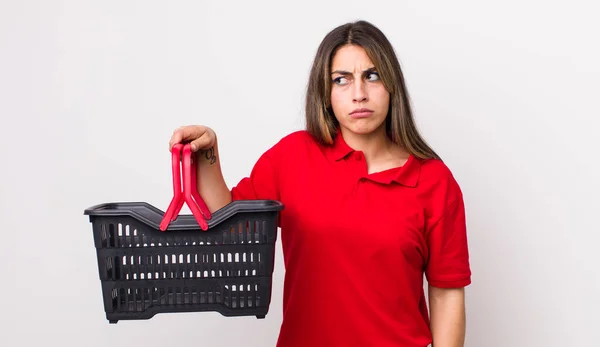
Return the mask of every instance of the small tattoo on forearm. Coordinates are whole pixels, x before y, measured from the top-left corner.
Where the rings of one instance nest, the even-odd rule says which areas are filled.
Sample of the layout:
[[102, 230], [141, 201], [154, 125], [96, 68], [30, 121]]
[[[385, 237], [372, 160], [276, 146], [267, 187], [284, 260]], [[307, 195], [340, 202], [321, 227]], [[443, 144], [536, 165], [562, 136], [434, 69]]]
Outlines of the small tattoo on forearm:
[[215, 163], [216, 161], [216, 157], [214, 152], [214, 148], [207, 149], [204, 153], [205, 158], [209, 161], [211, 165]]

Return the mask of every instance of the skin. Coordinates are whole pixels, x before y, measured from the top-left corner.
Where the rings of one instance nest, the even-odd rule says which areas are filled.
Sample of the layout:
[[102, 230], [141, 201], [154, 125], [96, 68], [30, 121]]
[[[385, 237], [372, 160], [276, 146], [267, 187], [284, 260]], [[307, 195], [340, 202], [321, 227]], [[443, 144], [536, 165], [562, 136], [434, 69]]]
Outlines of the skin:
[[466, 321], [465, 310], [465, 293], [464, 288], [440, 288], [428, 285], [430, 316], [430, 327], [433, 337], [433, 347], [463, 347], [465, 340]]
[[[339, 48], [332, 61], [332, 78], [331, 102], [335, 117], [339, 122], [343, 138], [350, 147], [358, 151], [362, 151], [365, 156], [369, 173], [382, 171], [404, 165], [409, 157], [409, 153], [389, 140], [385, 133], [385, 120], [388, 112], [390, 97], [365, 50], [359, 46], [347, 45]], [[169, 151], [175, 143], [190, 142], [195, 153], [199, 179], [197, 186], [200, 194], [211, 212], [215, 212], [232, 201], [230, 192], [224, 180], [221, 169], [217, 137], [213, 130], [203, 125], [189, 125], [178, 128], [174, 131], [169, 142]], [[464, 289], [448, 289], [429, 286], [430, 313], [434, 347], [458, 347], [464, 345], [465, 325]], [[353, 117], [350, 113], [359, 108], [366, 108], [372, 111], [364, 117], [359, 118]]]
[[[332, 60], [332, 74], [331, 103], [335, 116], [339, 123], [343, 138], [351, 148], [364, 153], [367, 163], [369, 173], [377, 172], [401, 166], [407, 161], [409, 154], [401, 147], [395, 144], [386, 136], [385, 121], [389, 110], [390, 94], [385, 88], [374, 65], [362, 47], [353, 45], [347, 45], [342, 47], [337, 51]], [[357, 118], [351, 114], [355, 109], [365, 108], [374, 111], [363, 117]]]

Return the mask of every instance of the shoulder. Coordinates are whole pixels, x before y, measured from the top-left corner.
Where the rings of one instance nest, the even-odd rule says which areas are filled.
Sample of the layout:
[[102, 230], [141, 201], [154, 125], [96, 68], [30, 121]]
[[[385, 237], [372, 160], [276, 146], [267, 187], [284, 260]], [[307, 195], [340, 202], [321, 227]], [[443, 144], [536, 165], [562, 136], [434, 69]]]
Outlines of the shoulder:
[[299, 130], [290, 133], [284, 136], [273, 146], [272, 150], [278, 152], [283, 152], [288, 154], [304, 150], [312, 150], [317, 148], [318, 144], [316, 140], [308, 131], [304, 130]]
[[453, 174], [449, 167], [440, 159], [421, 159], [421, 177], [424, 179], [431, 180], [448, 179], [453, 178]]
[[290, 133], [282, 138], [279, 143], [290, 146], [291, 145], [297, 145], [316, 144], [316, 142], [312, 135], [308, 131], [304, 130], [299, 130]]
[[433, 194], [448, 201], [454, 200], [458, 198], [462, 198], [462, 192], [460, 186], [451, 169], [442, 160], [436, 159], [425, 159], [421, 161], [421, 167], [419, 179], [419, 185], [428, 190]]
[[310, 133], [304, 130], [300, 130], [289, 133], [282, 137], [277, 141], [261, 155], [261, 159], [269, 160], [281, 164], [288, 161], [292, 158], [296, 160], [303, 157], [310, 156], [311, 153], [319, 150], [319, 146], [316, 141]]

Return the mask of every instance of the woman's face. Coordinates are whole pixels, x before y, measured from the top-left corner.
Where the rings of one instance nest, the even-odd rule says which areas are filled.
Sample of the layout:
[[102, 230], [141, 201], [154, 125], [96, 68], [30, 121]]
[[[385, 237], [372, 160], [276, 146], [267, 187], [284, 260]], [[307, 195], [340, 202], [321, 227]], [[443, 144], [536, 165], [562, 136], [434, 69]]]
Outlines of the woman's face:
[[369, 134], [385, 125], [385, 119], [388, 113], [390, 97], [389, 93], [385, 88], [374, 65], [363, 48], [355, 45], [346, 45], [338, 49], [332, 60], [331, 77], [332, 82], [331, 93], [331, 103], [333, 111], [342, 128], [356, 134]]

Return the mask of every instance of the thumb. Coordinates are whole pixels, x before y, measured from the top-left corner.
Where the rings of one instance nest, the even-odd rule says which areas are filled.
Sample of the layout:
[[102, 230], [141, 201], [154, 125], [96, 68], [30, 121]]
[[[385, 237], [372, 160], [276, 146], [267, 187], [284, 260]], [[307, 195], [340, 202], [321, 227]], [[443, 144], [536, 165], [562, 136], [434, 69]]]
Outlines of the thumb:
[[192, 152], [196, 152], [200, 150], [206, 149], [208, 148], [210, 144], [210, 140], [209, 135], [208, 137], [206, 133], [205, 134], [194, 140], [190, 143]]

